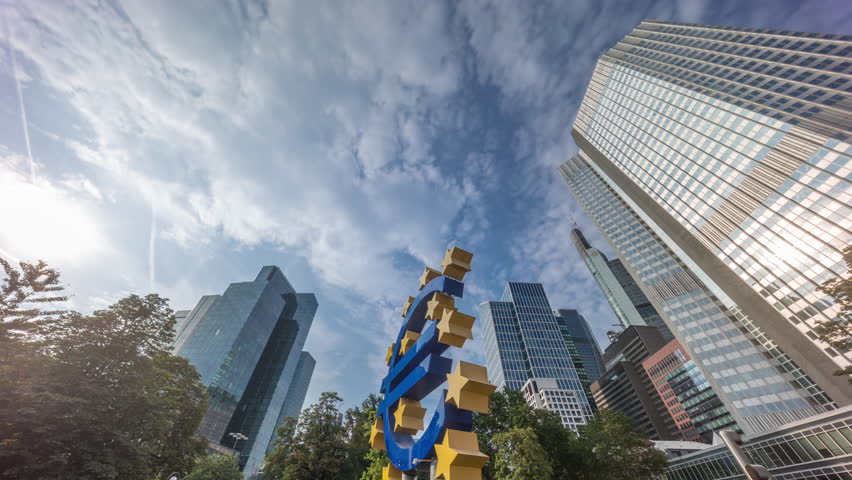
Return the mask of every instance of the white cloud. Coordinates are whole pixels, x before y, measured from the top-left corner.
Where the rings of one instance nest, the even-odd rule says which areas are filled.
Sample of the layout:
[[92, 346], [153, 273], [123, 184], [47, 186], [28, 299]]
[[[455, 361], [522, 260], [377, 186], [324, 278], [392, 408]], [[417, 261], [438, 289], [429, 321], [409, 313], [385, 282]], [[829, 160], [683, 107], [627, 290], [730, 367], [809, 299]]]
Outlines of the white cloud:
[[70, 175], [63, 178], [61, 182], [63, 186], [72, 191], [88, 195], [99, 201], [103, 199], [103, 196], [99, 189], [85, 176], [78, 174]]
[[[424, 261], [440, 257], [447, 226], [468, 202], [479, 201], [475, 186], [461, 181], [457, 174], [443, 175], [434, 163], [429, 146], [434, 137], [429, 114], [458, 88], [462, 67], [446, 26], [448, 13], [441, 5], [397, 2], [370, 7], [337, 9], [335, 4], [274, 3], [267, 12], [253, 8], [214, 8], [192, 2], [168, 3], [170, 13], [165, 16], [157, 5], [128, 2], [121, 8], [78, 4], [21, 4], [14, 10], [21, 37], [19, 46], [39, 83], [62, 94], [88, 124], [89, 137], [58, 135], [80, 160], [100, 169], [123, 200], [133, 199], [156, 209], [159, 237], [191, 250], [225, 237], [247, 246], [275, 244], [306, 257], [320, 278], [373, 300], [404, 298], [403, 273], [394, 268], [393, 255], [404, 251]], [[68, 185], [98, 196], [92, 184], [75, 177]], [[194, 22], [201, 11], [214, 13], [207, 23]], [[482, 210], [470, 206], [467, 210], [482, 218]], [[395, 21], [411, 14], [417, 21]]]

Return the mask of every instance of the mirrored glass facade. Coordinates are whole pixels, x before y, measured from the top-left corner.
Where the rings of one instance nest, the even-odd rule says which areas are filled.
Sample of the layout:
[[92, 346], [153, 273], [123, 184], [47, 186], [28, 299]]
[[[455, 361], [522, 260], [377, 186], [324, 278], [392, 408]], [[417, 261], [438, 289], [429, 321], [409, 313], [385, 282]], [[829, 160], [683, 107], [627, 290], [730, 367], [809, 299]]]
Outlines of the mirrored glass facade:
[[677, 340], [673, 340], [641, 363], [644, 369], [665, 406], [684, 440], [701, 442], [709, 444], [713, 442], [713, 433], [722, 430], [732, 430], [741, 431], [730, 413], [713, 390], [706, 378]]
[[[281, 410], [295, 374], [303, 346], [317, 308], [317, 301], [313, 294], [298, 294], [277, 266], [268, 266], [262, 269], [254, 281], [231, 284], [222, 296], [205, 296], [183, 321], [175, 343], [176, 354], [187, 358], [199, 371], [202, 381], [208, 388], [208, 410], [197, 433], [209, 440], [229, 448], [236, 446], [240, 454], [240, 463], [247, 475], [253, 474], [260, 466], [271, 438], [275, 433]], [[230, 433], [241, 433], [249, 439], [235, 442]]]
[[585, 423], [591, 414], [591, 409], [578, 373], [556, 318], [541, 284], [509, 282], [500, 301], [479, 304], [479, 315], [482, 322], [489, 380], [500, 389], [505, 388], [520, 390], [530, 378], [554, 379], [557, 390], [572, 392], [573, 409], [582, 413], [580, 422], [571, 421], [570, 427]]
[[807, 388], [816, 386], [797, 370], [788, 372], [783, 369], [794, 364], [775, 348], [769, 350], [759, 343], [735, 314], [734, 305], [724, 303], [649, 225], [647, 217], [640, 217], [641, 209], [620, 194], [590, 162], [585, 153], [581, 152], [559, 168], [570, 190], [616, 251], [628, 269], [646, 290], [650, 299], [680, 342], [688, 352], [741, 427], [747, 432], [758, 432], [824, 411], [821, 397], [815, 397]]
[[[574, 138], [603, 179], [639, 206], [650, 227], [677, 247], [711, 282], [704, 282], [714, 296], [725, 301], [745, 325], [769, 334], [767, 341], [786, 353], [776, 358], [783, 363], [793, 360], [798, 367], [786, 366], [794, 376], [807, 373], [829, 397], [805, 385], [823, 406], [851, 404], [852, 394], [845, 381], [829, 373], [852, 363], [852, 352], [839, 352], [817, 339], [819, 322], [835, 319], [840, 308], [817, 289], [821, 283], [845, 273], [841, 250], [852, 242], [852, 44], [848, 36], [645, 21], [599, 60], [574, 125]], [[651, 291], [664, 295], [664, 285], [648, 284]]]
[[[282, 425], [286, 418], [297, 418], [301, 412], [304, 402], [316, 364], [316, 361], [310, 353], [302, 351], [299, 360], [293, 379], [280, 410], [276, 427]], [[270, 438], [266, 451], [267, 454], [271, 451], [276, 437], [273, 434]]]

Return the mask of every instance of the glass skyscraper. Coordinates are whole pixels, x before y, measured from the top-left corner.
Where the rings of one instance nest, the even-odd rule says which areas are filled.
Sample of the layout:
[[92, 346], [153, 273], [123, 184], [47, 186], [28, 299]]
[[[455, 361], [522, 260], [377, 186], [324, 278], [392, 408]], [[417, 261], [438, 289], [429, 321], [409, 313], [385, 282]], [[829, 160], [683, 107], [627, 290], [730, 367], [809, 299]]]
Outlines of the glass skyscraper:
[[846, 36], [645, 21], [599, 60], [574, 125], [573, 137], [582, 151], [560, 168], [573, 193], [612, 244], [630, 272], [642, 283], [646, 294], [746, 433], [760, 432], [852, 401], [852, 391], [845, 379], [832, 376], [833, 370], [850, 364], [850, 352], [840, 352], [818, 341], [818, 322], [835, 318], [839, 308], [816, 287], [844, 272], [841, 250], [852, 241], [852, 146], [849, 142], [852, 131], [852, 70], [850, 37]]
[[569, 349], [572, 360], [578, 372], [579, 377], [588, 399], [592, 404], [592, 398], [590, 388], [591, 383], [597, 380], [605, 371], [599, 346], [590, 327], [585, 319], [577, 310], [569, 309], [560, 309], [554, 312], [557, 323]]
[[574, 228], [571, 233], [571, 237], [574, 244], [601, 290], [624, 328], [634, 325], [641, 326], [647, 325], [658, 329], [665, 340], [670, 340], [674, 338], [662, 319], [629, 272], [624, 266], [620, 259], [609, 260], [604, 254], [590, 244], [579, 228]]
[[498, 387], [520, 390], [532, 379], [528, 401], [544, 398], [542, 405], [558, 405], [564, 425], [574, 429], [586, 423], [591, 414], [591, 409], [577, 370], [559, 325], [541, 284], [509, 282], [500, 301], [485, 302], [479, 305], [479, 312], [483, 325], [483, 336], [485, 344], [489, 381]]
[[[297, 293], [278, 267], [265, 266], [253, 282], [232, 283], [223, 294], [203, 297], [192, 311], [182, 317], [175, 343], [176, 354], [187, 358], [198, 370], [209, 394], [208, 410], [199, 429], [199, 434], [214, 443], [239, 450], [240, 464], [248, 477], [258, 471], [276, 430], [284, 416], [299, 414], [315, 362], [302, 349], [318, 305], [314, 294]], [[236, 443], [230, 433], [241, 433], [249, 439]]]
[[714, 432], [722, 430], [740, 430], [735, 421], [713, 390], [705, 377], [676, 339], [675, 339], [642, 362], [642, 366], [664, 404], [684, 440], [712, 443]]

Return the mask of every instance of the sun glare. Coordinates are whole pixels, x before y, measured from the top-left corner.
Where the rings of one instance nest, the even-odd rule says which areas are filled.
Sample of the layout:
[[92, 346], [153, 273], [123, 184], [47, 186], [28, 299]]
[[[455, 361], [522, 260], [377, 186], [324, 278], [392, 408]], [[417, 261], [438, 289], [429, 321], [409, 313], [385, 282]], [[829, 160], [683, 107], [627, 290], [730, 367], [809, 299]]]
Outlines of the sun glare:
[[10, 255], [26, 261], [42, 259], [50, 263], [78, 263], [107, 248], [89, 201], [76, 193], [65, 190], [42, 178], [37, 178], [34, 184], [25, 176], [14, 170], [0, 168], [0, 219], [2, 223], [0, 230], [0, 249]]

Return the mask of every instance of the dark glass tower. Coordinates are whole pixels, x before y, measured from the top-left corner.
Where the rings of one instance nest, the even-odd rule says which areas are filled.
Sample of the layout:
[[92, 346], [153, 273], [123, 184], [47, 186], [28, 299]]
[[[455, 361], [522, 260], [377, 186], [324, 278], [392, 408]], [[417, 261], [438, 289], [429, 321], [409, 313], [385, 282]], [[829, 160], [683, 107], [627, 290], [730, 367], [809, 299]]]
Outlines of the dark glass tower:
[[569, 309], [560, 309], [555, 312], [556, 320], [562, 334], [565, 339], [587, 396], [591, 403], [592, 397], [589, 386], [603, 374], [604, 368], [600, 350], [592, 331], [585, 319], [577, 310]]
[[[265, 266], [254, 281], [231, 284], [222, 296], [205, 296], [183, 320], [175, 344], [176, 354], [186, 357], [198, 370], [209, 394], [208, 410], [199, 429], [199, 434], [211, 441], [229, 448], [235, 447], [232, 433], [241, 433], [249, 438], [236, 444], [244, 471], [248, 477], [258, 470], [279, 422], [285, 402], [290, 394], [297, 371], [305, 341], [318, 305], [314, 294], [297, 293], [278, 267]], [[302, 400], [289, 402], [301, 406], [306, 388], [298, 387]], [[300, 382], [305, 382], [305, 370], [303, 366]]]

